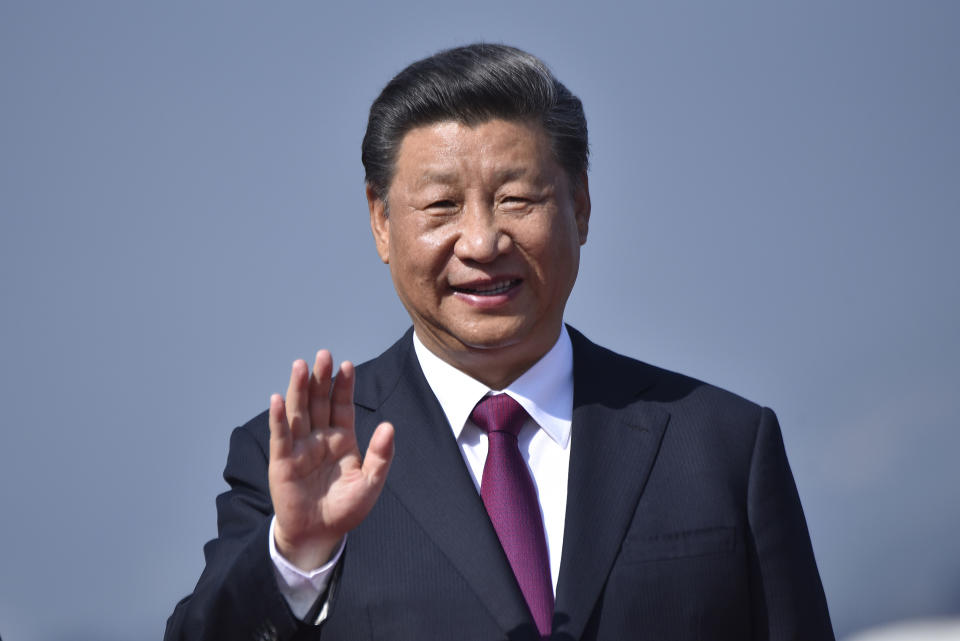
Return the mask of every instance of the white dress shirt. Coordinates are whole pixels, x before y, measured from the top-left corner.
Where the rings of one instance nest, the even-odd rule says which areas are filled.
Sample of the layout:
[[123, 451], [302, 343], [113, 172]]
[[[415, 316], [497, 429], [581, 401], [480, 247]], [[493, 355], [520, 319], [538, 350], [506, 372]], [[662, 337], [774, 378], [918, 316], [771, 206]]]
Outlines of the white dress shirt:
[[[556, 592], [563, 541], [573, 402], [573, 362], [572, 345], [565, 326], [552, 349], [504, 390], [493, 390], [447, 363], [426, 348], [414, 333], [414, 350], [425, 377], [443, 409], [468, 469], [479, 492], [488, 446], [486, 433], [468, 419], [477, 402], [489, 393], [506, 393], [516, 400], [530, 416], [518, 435], [519, 449], [530, 470], [538, 494], [545, 531], [553, 587]], [[311, 572], [303, 572], [284, 559], [276, 549], [271, 521], [269, 543], [279, 587], [296, 617], [303, 619], [325, 588], [344, 548], [344, 542], [327, 564]], [[315, 622], [321, 622], [326, 616], [325, 607]]]

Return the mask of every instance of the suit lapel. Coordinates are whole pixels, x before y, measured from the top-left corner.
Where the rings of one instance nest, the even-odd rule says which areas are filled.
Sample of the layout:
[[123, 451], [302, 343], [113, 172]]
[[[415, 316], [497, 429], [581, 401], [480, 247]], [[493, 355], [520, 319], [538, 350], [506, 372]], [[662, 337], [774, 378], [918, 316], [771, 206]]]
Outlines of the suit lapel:
[[638, 399], [639, 393], [653, 384], [651, 368], [598, 347], [570, 328], [574, 349], [574, 375], [575, 385], [570, 464], [563, 548], [554, 619], [554, 632], [564, 638], [580, 638], [603, 588], [633, 515], [656, 456], [669, 416], [664, 409]]
[[357, 404], [374, 410], [371, 423], [357, 429], [366, 441], [378, 421], [391, 420], [396, 428], [396, 451], [385, 489], [394, 494], [470, 585], [498, 625], [513, 638], [527, 630], [535, 630], [524, 600], [439, 403], [427, 384], [412, 347], [410, 331], [394, 347], [366, 368], [358, 371]]

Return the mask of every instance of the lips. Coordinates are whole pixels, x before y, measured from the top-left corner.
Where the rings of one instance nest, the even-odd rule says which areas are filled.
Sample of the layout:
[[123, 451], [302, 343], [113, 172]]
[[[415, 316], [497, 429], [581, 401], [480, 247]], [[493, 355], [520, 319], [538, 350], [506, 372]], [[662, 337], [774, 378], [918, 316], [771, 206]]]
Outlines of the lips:
[[451, 286], [453, 290], [459, 293], [477, 296], [496, 296], [501, 295], [509, 291], [521, 283], [521, 279], [507, 279], [494, 281], [470, 283], [457, 286]]

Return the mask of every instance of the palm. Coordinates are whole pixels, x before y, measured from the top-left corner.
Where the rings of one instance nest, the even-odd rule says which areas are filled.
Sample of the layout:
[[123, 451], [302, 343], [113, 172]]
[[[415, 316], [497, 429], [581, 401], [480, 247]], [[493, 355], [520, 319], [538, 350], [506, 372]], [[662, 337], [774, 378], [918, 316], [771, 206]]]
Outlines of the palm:
[[354, 368], [348, 363], [342, 364], [335, 382], [331, 383], [332, 363], [329, 352], [321, 351], [317, 356], [313, 372], [309, 373], [303, 360], [294, 363], [285, 402], [278, 394], [271, 398], [270, 416], [271, 440], [269, 474], [270, 491], [276, 516], [275, 538], [281, 553], [297, 565], [315, 567], [324, 562], [338, 541], [366, 517], [381, 491], [392, 456], [392, 429], [387, 423], [379, 426], [372, 439], [365, 459], [361, 458], [354, 431], [353, 390]]

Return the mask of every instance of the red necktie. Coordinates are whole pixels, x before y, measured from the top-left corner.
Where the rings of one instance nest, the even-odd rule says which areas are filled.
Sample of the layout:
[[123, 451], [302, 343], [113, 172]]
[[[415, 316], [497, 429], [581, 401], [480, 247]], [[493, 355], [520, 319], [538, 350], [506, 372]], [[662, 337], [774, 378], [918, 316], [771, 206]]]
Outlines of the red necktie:
[[481, 482], [481, 497], [542, 638], [548, 638], [550, 634], [554, 600], [544, 529], [537, 494], [528, 469], [519, 452], [517, 436], [528, 415], [514, 399], [505, 394], [484, 397], [473, 410], [470, 419], [489, 435], [489, 447]]

